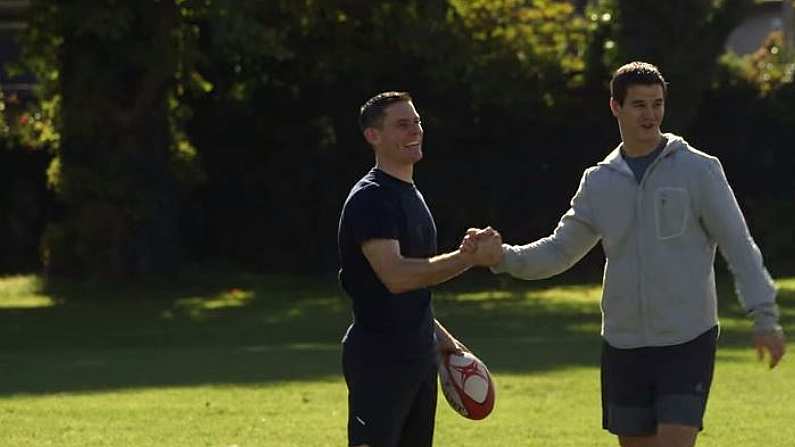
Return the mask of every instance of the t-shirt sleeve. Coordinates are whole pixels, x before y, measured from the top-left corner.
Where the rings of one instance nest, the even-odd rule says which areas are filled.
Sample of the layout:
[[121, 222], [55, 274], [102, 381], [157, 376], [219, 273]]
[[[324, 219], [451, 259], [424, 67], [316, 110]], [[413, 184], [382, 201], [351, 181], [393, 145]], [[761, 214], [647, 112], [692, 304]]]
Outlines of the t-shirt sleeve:
[[349, 220], [354, 243], [360, 244], [373, 239], [399, 239], [399, 212], [395, 203], [381, 190], [377, 188], [368, 188], [360, 191], [351, 199]]

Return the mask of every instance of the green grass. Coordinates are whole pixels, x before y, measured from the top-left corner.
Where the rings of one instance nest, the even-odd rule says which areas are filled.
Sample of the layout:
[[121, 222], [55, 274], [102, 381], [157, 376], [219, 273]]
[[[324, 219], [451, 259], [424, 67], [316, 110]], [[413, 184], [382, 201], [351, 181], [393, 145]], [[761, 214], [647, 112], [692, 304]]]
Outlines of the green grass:
[[[340, 374], [339, 339], [350, 319], [349, 305], [332, 279], [193, 273], [165, 282], [150, 282], [121, 286], [104, 283], [45, 282], [34, 275], [0, 278], [0, 446], [280, 446], [345, 446], [346, 390]], [[600, 429], [598, 285], [568, 285], [557, 282], [522, 282], [473, 273], [434, 292], [436, 316], [489, 364], [498, 386], [496, 411], [483, 422], [466, 421], [440, 401], [437, 422], [437, 446], [615, 446], [615, 439]], [[749, 345], [750, 323], [742, 316], [727, 280], [720, 283], [722, 329], [715, 380], [700, 446], [788, 446], [795, 437], [795, 389], [795, 373], [788, 358], [773, 372], [757, 361]], [[795, 278], [778, 280], [784, 326], [795, 333]]]

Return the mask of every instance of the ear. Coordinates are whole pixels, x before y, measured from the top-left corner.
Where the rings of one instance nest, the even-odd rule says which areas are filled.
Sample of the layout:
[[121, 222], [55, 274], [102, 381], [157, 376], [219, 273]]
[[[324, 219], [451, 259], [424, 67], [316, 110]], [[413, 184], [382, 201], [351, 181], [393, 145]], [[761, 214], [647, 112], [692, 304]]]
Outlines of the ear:
[[621, 108], [621, 106], [612, 96], [609, 101], [609, 105], [612, 113], [614, 117], [618, 118]]
[[378, 144], [380, 140], [380, 133], [376, 128], [369, 127], [364, 130], [363, 134], [366, 140], [369, 144], [374, 146]]

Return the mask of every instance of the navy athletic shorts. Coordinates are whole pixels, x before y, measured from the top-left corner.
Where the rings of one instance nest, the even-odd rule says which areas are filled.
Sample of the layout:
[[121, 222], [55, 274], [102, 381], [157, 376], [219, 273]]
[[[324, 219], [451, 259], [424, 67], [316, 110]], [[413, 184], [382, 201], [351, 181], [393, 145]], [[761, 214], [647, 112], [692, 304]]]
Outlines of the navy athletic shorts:
[[679, 345], [659, 347], [645, 347], [633, 349], [616, 349], [603, 340], [601, 373], [603, 428], [617, 435], [638, 436], [655, 434], [658, 423], [677, 424], [701, 428], [713, 374], [718, 333], [718, 325], [690, 341]]
[[350, 446], [366, 444], [372, 447], [432, 447], [437, 397], [437, 383], [438, 365], [435, 360], [422, 359], [418, 360], [392, 360], [371, 356], [351, 352], [343, 345], [343, 370], [348, 389], [348, 437]]

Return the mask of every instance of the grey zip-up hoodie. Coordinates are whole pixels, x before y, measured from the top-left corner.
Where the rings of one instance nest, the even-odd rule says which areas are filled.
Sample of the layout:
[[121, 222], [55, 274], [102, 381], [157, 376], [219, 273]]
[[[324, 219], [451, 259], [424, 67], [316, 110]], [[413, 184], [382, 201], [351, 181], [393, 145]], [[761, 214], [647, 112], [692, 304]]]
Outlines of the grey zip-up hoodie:
[[492, 269], [496, 273], [505, 272], [522, 279], [541, 279], [561, 273], [577, 262], [600, 240], [606, 257], [602, 302], [602, 336], [617, 349], [680, 344], [693, 339], [718, 323], [714, 265], [716, 246], [720, 248], [734, 276], [736, 289], [745, 310], [754, 316], [757, 331], [779, 329], [774, 284], [763, 264], [761, 253], [754, 242], [718, 159], [692, 148], [680, 136], [665, 134], [668, 142], [659, 156], [648, 168], [639, 185], [621, 154], [619, 146], [597, 165], [586, 170], [568, 212], [562, 217], [553, 235], [522, 246], [503, 245], [504, 260]]

